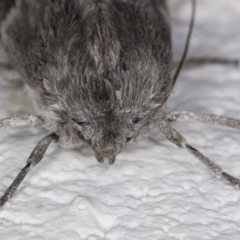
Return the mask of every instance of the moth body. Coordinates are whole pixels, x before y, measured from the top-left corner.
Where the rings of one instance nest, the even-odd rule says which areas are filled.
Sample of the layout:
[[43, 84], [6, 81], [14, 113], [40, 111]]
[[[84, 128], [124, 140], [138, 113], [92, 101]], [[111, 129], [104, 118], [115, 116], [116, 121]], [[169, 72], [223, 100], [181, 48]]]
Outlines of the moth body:
[[69, 0], [42, 1], [34, 0], [4, 0], [2, 8], [5, 12], [1, 14], [1, 40], [9, 58], [10, 63], [30, 89], [32, 98], [37, 114], [43, 121], [46, 129], [57, 134], [60, 144], [69, 148], [78, 148], [84, 143], [90, 144], [97, 158], [101, 163], [106, 157], [111, 164], [127, 142], [147, 135], [149, 129], [164, 115], [162, 110], [165, 100], [172, 88], [172, 80], [170, 76], [171, 49], [169, 17], [165, 1], [158, 1], [157, 8], [161, 14], [157, 15], [152, 5], [146, 0], [133, 1], [115, 0], [89, 1]]

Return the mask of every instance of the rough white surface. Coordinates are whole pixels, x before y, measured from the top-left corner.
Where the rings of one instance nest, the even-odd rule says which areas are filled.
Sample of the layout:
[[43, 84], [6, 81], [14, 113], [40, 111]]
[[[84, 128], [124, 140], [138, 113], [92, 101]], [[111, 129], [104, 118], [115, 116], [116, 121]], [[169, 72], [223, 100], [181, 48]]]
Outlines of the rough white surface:
[[[240, 229], [240, 191], [235, 189], [223, 180], [217, 178], [201, 163], [186, 151], [177, 148], [165, 139], [157, 129], [152, 129], [149, 138], [127, 147], [118, 157], [116, 163], [112, 166], [97, 163], [90, 149], [85, 148], [80, 151], [69, 151], [52, 144], [42, 162], [32, 170], [20, 186], [13, 198], [0, 211], [0, 240], [7, 240], [67, 240], [93, 240], [102, 239], [109, 240], [142, 239], [149, 240], [162, 239], [166, 240], [181, 239], [187, 240], [198, 239], [222, 239], [226, 240], [239, 239]], [[168, 105], [170, 110], [179, 110], [200, 111], [232, 117], [240, 118], [240, 73], [239, 68], [219, 65], [215, 66], [208, 65], [203, 67], [187, 69], [182, 72]], [[240, 0], [200, 0], [198, 4], [196, 22], [189, 57], [211, 57], [215, 56], [240, 59]], [[186, 138], [192, 144], [225, 170], [235, 176], [240, 177], [240, 132], [226, 128], [193, 123], [179, 123], [174, 125]], [[46, 134], [46, 130], [29, 128], [9, 129], [0, 130], [0, 195], [2, 195], [25, 163], [28, 156], [37, 142]], [[1, 79], [0, 84], [0, 118], [28, 112], [30, 105], [20, 87]], [[174, 58], [179, 59], [185, 41], [190, 12], [189, 1], [171, 0], [171, 9], [173, 17]]]

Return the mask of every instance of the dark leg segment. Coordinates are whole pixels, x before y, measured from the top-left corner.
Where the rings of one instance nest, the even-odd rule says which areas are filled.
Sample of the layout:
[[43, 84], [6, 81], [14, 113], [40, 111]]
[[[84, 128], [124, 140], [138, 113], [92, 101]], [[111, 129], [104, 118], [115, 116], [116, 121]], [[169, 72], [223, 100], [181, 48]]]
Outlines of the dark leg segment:
[[6, 190], [4, 194], [0, 200], [0, 207], [2, 207], [13, 195], [20, 184], [32, 167], [36, 166], [42, 159], [48, 147], [53, 140], [57, 140], [58, 139], [55, 133], [53, 133], [45, 137], [41, 140], [38, 143], [29, 157], [29, 158], [26, 165], [20, 172], [8, 189]]
[[199, 160], [209, 169], [213, 172], [214, 172], [217, 177], [222, 177], [234, 186], [238, 188], [240, 188], [240, 180], [234, 177], [223, 171], [220, 167], [215, 164], [201, 153], [190, 145], [189, 145], [184, 137], [174, 129], [173, 129], [167, 121], [160, 121], [159, 126], [161, 131], [169, 140], [170, 141], [176, 145], [181, 148], [185, 148]]
[[197, 158], [210, 169], [215, 173], [217, 177], [222, 177], [229, 182], [234, 186], [237, 188], [240, 188], [240, 180], [230, 175], [222, 170], [222, 169], [212, 162], [206, 157], [197, 150], [189, 145], [186, 145], [187, 150], [191, 153]]

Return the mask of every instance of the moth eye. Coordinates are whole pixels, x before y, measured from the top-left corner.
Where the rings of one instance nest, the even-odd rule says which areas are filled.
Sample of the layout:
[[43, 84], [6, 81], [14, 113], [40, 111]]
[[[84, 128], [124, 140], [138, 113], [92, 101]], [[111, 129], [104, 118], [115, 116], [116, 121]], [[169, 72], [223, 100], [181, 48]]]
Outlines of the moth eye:
[[73, 122], [80, 126], [85, 126], [89, 124], [88, 122], [85, 122], [74, 119], [72, 119]]
[[127, 72], [125, 71], [127, 71], [127, 67], [125, 61], [124, 63], [123, 61], [122, 66], [123, 71]]
[[86, 122], [77, 122], [77, 124], [83, 126], [84, 125], [88, 125], [88, 123]]
[[126, 143], [127, 142], [131, 141], [133, 137], [127, 137], [126, 139]]
[[140, 122], [142, 120], [140, 118], [136, 117], [131, 121], [135, 124], [136, 124]]

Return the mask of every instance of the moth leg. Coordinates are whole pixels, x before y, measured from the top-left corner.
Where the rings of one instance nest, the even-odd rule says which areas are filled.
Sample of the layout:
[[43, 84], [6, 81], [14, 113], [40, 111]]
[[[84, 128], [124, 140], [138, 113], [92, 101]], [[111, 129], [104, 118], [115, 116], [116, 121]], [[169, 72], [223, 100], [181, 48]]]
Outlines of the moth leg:
[[[191, 58], [187, 60], [186, 60], [184, 64], [184, 67], [188, 68], [195, 67], [200, 67], [204, 65], [213, 64], [217, 65], [215, 64], [227, 65], [236, 67], [239, 66], [239, 60], [235, 59], [231, 59], [217, 58]], [[173, 66], [174, 69], [177, 68], [178, 64], [180, 63], [174, 61]]]
[[13, 127], [30, 126], [34, 127], [37, 126], [42, 126], [44, 122], [40, 117], [33, 115], [29, 115], [27, 116], [21, 116], [13, 117], [2, 119], [0, 121], [0, 128], [3, 127]]
[[160, 121], [159, 126], [161, 131], [168, 139], [170, 141], [176, 145], [181, 148], [185, 148], [193, 155], [199, 160], [209, 169], [213, 172], [214, 172], [216, 176], [220, 178], [222, 177], [234, 186], [238, 188], [240, 188], [240, 180], [230, 175], [222, 170], [219, 166], [215, 164], [205, 156], [196, 149], [189, 145], [185, 138], [178, 132], [173, 128], [170, 125], [167, 121]]
[[230, 127], [236, 129], [240, 129], [240, 120], [235, 119], [231, 118], [227, 118], [222, 116], [218, 116], [210, 114], [200, 113], [191, 112], [183, 111], [174, 111], [168, 114], [167, 115], [167, 120], [168, 122], [183, 121], [190, 121], [206, 123], [212, 124], [225, 126]]
[[53, 134], [48, 135], [38, 142], [36, 146], [28, 158], [26, 166], [23, 168], [22, 169], [13, 182], [10, 186], [5, 192], [1, 199], [0, 200], [0, 207], [1, 207], [12, 197], [16, 190], [27, 174], [30, 170], [32, 168], [38, 164], [42, 159], [48, 147], [53, 140], [57, 140], [57, 137], [55, 133], [51, 133]]
[[4, 63], [0, 63], [0, 76], [8, 80], [12, 81], [16, 81], [21, 80], [21, 76], [20, 75], [10, 64]]

